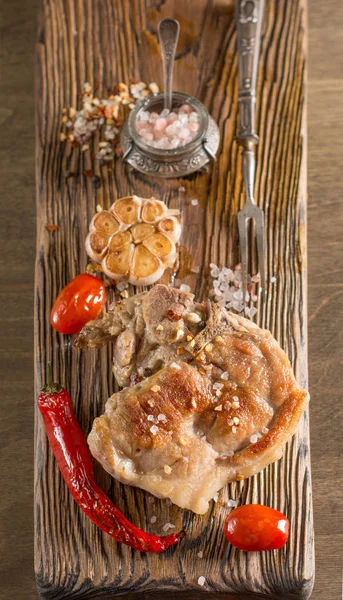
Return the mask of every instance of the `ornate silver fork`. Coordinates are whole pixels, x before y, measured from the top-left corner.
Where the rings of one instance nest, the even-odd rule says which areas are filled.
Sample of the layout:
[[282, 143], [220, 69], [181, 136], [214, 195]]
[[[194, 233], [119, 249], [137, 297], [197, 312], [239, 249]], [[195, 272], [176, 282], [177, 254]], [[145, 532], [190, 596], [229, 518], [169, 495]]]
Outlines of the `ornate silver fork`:
[[260, 47], [264, 0], [236, 0], [236, 12], [238, 47], [239, 110], [239, 130], [238, 139], [243, 148], [242, 156], [243, 160], [243, 177], [245, 189], [245, 203], [243, 209], [237, 214], [242, 273], [243, 302], [245, 306], [246, 298], [249, 250], [248, 245], [248, 226], [249, 220], [254, 219], [256, 236], [257, 254], [260, 276], [260, 284], [264, 298], [265, 286], [264, 253], [264, 213], [256, 204], [254, 198], [255, 168], [255, 145], [260, 141], [255, 132], [256, 85]]

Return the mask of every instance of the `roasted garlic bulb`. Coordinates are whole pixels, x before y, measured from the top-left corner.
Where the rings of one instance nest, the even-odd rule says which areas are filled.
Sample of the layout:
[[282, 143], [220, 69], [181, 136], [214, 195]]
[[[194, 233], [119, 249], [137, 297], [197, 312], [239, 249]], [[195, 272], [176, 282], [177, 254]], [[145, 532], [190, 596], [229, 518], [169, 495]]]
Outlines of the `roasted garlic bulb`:
[[162, 277], [165, 268], [173, 266], [176, 258], [176, 246], [181, 234], [181, 226], [173, 210], [168, 209], [165, 203], [154, 198], [146, 199], [134, 195], [116, 200], [108, 211], [104, 210], [96, 214], [92, 220], [85, 245], [87, 253], [94, 261], [101, 263], [104, 273], [110, 278], [116, 281], [126, 280], [135, 286], [150, 285]]

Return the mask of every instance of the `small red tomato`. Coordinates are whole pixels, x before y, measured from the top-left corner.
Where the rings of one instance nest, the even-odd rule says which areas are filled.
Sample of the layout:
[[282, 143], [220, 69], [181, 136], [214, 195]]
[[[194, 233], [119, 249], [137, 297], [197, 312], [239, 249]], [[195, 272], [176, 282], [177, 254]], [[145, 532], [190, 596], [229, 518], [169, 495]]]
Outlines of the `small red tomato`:
[[231, 512], [226, 521], [224, 531], [225, 536], [231, 544], [240, 549], [246, 551], [262, 551], [279, 549], [284, 546], [287, 541], [289, 533], [289, 521], [285, 515], [274, 509], [263, 505], [255, 504], [248, 504], [237, 508]]
[[66, 286], [61, 291], [57, 297], [51, 311], [50, 320], [51, 325], [59, 332], [66, 334], [73, 334], [79, 332], [88, 321], [96, 318], [100, 313], [106, 301], [106, 291], [103, 282], [98, 278], [88, 274], [81, 274], [76, 277]]

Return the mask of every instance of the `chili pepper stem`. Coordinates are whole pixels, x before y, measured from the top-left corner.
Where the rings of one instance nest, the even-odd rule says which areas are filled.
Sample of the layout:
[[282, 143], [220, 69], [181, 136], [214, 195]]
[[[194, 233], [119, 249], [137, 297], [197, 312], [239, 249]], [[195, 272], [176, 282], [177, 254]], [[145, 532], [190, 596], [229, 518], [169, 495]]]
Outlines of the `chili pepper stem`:
[[47, 381], [46, 385], [42, 388], [42, 392], [47, 393], [51, 393], [51, 394], [60, 392], [63, 389], [61, 385], [53, 382], [53, 373], [52, 364], [48, 362], [47, 371]]

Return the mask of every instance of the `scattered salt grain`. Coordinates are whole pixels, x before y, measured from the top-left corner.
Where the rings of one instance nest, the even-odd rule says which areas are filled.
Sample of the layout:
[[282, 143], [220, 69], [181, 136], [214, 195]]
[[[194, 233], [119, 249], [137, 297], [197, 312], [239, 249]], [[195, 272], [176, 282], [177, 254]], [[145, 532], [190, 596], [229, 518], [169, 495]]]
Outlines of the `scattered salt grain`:
[[151, 387], [151, 391], [153, 391], [155, 393], [159, 392], [161, 389], [159, 385], [155, 385]]
[[213, 286], [210, 292], [210, 296], [218, 303], [218, 306], [241, 313], [244, 311], [246, 316], [252, 318], [257, 312], [257, 308], [251, 305], [258, 300], [255, 289], [255, 284], [260, 278], [259, 273], [253, 277], [248, 275], [248, 282], [245, 303], [243, 297], [241, 264], [235, 266], [233, 270], [226, 267], [219, 267], [213, 263], [210, 263], [210, 273], [213, 280], [212, 284]]
[[154, 425], [150, 428], [150, 432], [154, 435], [156, 435], [156, 434], [158, 431], [158, 427], [155, 425]]
[[157, 518], [156, 516], [152, 516], [150, 520], [150, 521], [153, 525], [155, 522], [156, 524]]
[[[121, 292], [128, 288], [128, 283], [123, 281], [116, 284], [116, 289], [120, 292]], [[101, 210], [103, 210], [102, 208]]]
[[276, 281], [277, 280], [275, 276], [274, 276], [270, 278], [270, 283], [275, 283]]
[[253, 445], [254, 444], [258, 441], [258, 436], [255, 434], [254, 434], [250, 436], [250, 441]]
[[193, 206], [197, 206], [199, 203], [198, 199], [193, 199], [192, 198], [191, 203]]
[[217, 503], [219, 495], [217, 492], [213, 497], [214, 502]]
[[228, 380], [229, 376], [228, 372], [223, 372], [221, 375], [221, 379], [226, 380]]
[[198, 579], [198, 585], [200, 586], [204, 586], [204, 585], [206, 582], [206, 580], [204, 576], [200, 576]]
[[262, 431], [262, 434], [267, 434], [269, 432], [269, 428], [265, 427], [263, 427], [261, 431]]
[[222, 405], [217, 405], [219, 406], [216, 406], [214, 410], [217, 411], [222, 411]]
[[170, 474], [172, 472], [172, 468], [168, 465], [164, 465], [164, 471], [166, 474]]
[[171, 367], [176, 369], [179, 370], [181, 369], [180, 365], [174, 362], [173, 361], [170, 365]]
[[180, 288], [180, 291], [189, 293], [191, 289], [190, 286], [189, 286], [185, 284], [181, 284], [179, 290]]
[[170, 529], [175, 528], [175, 525], [174, 525], [170, 523], [166, 523], [162, 528], [163, 531], [166, 532]]
[[203, 558], [203, 552], [201, 551], [200, 550], [197, 554], [197, 555], [199, 558]]
[[251, 277], [251, 282], [256, 283], [260, 281], [260, 275], [259, 273]]
[[216, 390], [221, 390], [224, 386], [224, 384], [220, 382], [215, 382], [213, 385], [213, 389]]
[[148, 421], [150, 421], [154, 422], [155, 420], [154, 416], [149, 414], [147, 418]]
[[233, 499], [229, 499], [228, 504], [229, 507], [236, 508], [237, 506], [237, 501]]
[[165, 414], [160, 413], [157, 418], [158, 420], [159, 421], [165, 423], [167, 422], [167, 418]]

